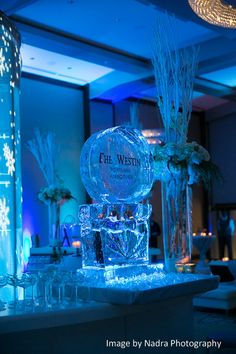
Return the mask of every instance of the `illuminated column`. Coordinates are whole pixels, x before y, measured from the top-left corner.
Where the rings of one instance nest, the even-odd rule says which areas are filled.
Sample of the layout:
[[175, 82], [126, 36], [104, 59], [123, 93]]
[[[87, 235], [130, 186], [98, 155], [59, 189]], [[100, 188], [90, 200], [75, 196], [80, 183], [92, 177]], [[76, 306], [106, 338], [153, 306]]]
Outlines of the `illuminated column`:
[[20, 38], [18, 33], [7, 17], [0, 11], [0, 274], [16, 272], [20, 270], [22, 263], [22, 214], [21, 207], [22, 201], [21, 178], [21, 163], [20, 140], [20, 122], [19, 99], [19, 90], [21, 62], [19, 49], [20, 47]]

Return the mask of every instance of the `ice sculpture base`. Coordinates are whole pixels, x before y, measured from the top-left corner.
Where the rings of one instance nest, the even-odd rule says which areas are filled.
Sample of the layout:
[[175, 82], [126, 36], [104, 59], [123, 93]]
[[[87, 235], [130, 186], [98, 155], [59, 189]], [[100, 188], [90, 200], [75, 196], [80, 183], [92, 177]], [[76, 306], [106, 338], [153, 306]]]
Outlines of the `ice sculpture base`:
[[202, 291], [203, 287], [205, 292], [206, 291], [217, 288], [220, 279], [216, 276], [192, 274], [187, 274], [165, 273], [159, 270], [150, 274], [143, 273], [139, 275], [125, 278], [112, 279], [103, 283], [90, 279], [86, 285], [79, 287], [78, 293], [82, 300], [92, 300], [100, 302], [106, 302], [114, 304], [143, 304], [160, 301], [169, 297], [177, 297], [189, 294], [195, 294]]
[[149, 260], [148, 250], [149, 230], [149, 226], [148, 222], [152, 209], [150, 204], [136, 203], [138, 204], [93, 204], [81, 205], [79, 208], [79, 220], [81, 232], [83, 268], [96, 268], [101, 269], [102, 274], [103, 268], [107, 268], [121, 266], [121, 267], [134, 265], [138, 266], [147, 264]]
[[149, 265], [151, 264], [143, 264], [138, 266], [136, 265], [129, 265], [117, 266], [101, 268], [93, 267], [89, 267], [83, 268], [82, 272], [89, 283], [104, 283], [115, 280], [122, 279], [130, 279], [134, 278], [138, 276], [145, 276], [150, 275], [161, 272], [163, 269], [163, 264]]

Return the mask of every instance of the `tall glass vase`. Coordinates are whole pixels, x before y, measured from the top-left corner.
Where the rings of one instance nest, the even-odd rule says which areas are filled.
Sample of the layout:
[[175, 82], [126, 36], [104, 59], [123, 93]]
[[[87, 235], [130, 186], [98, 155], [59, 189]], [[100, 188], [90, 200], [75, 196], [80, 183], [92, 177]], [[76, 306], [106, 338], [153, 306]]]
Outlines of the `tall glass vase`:
[[49, 242], [50, 246], [60, 246], [60, 204], [58, 203], [52, 203], [48, 205], [48, 210], [49, 230]]
[[188, 184], [180, 178], [174, 176], [170, 179], [162, 183], [162, 217], [163, 239], [164, 247], [165, 267], [165, 271], [172, 272], [176, 270], [175, 264], [179, 263], [186, 263], [190, 261], [192, 248], [192, 191]]

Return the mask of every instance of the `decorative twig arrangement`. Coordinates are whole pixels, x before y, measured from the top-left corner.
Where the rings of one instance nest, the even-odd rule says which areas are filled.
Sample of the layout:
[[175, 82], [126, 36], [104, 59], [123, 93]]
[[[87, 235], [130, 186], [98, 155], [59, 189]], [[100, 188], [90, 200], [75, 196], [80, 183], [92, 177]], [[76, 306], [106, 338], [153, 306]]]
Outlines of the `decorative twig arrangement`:
[[162, 210], [164, 245], [166, 269], [173, 271], [175, 262], [182, 261], [180, 262], [189, 261], [191, 254], [191, 200], [188, 190], [188, 181], [187, 177], [188, 165], [185, 169], [181, 168], [185, 161], [186, 156], [180, 157], [180, 162], [175, 160], [176, 151], [185, 150], [180, 148], [185, 146], [187, 142], [188, 125], [191, 117], [192, 105], [193, 84], [197, 66], [198, 49], [194, 47], [183, 49], [178, 48], [177, 33], [175, 23], [175, 19], [168, 15], [164, 15], [162, 20], [158, 19], [154, 36], [153, 51], [153, 56], [152, 60], [153, 64], [157, 91], [157, 103], [163, 120], [165, 145], [163, 149], [157, 146], [154, 153], [154, 158], [159, 177], [156, 173], [157, 178], [162, 180]]
[[130, 104], [130, 121], [124, 122], [124, 126], [130, 127], [135, 129], [142, 130], [142, 124], [139, 120], [138, 107], [138, 103], [136, 102], [134, 102]]
[[37, 128], [35, 131], [35, 138], [27, 142], [27, 146], [28, 148], [34, 156], [46, 181], [48, 186], [53, 185], [57, 185], [60, 181], [59, 177], [58, 177], [56, 168], [56, 164], [60, 149], [55, 140], [55, 136], [52, 132], [42, 136], [40, 132]]
[[27, 142], [27, 146], [35, 158], [44, 177], [47, 183], [47, 187], [41, 189], [38, 194], [38, 199], [45, 204], [48, 205], [49, 217], [49, 240], [52, 246], [56, 246], [60, 247], [60, 208], [65, 202], [74, 198], [70, 190], [64, 187], [64, 183], [57, 173], [57, 162], [60, 149], [55, 140], [55, 135], [52, 133], [42, 135], [38, 129], [35, 132], [35, 138]]
[[136, 102], [132, 103], [131, 102], [130, 109], [130, 124], [133, 128], [141, 130], [142, 128], [142, 124], [139, 120], [138, 107], [138, 103]]
[[154, 69], [157, 91], [157, 101], [161, 114], [165, 131], [165, 142], [183, 143], [186, 142], [189, 121], [191, 117], [193, 85], [195, 75], [197, 67], [198, 50], [195, 46], [184, 49], [179, 49], [176, 47], [177, 39], [176, 29], [174, 28], [175, 22], [170, 16], [166, 15], [163, 20], [157, 20], [157, 24], [154, 36], [152, 61]]

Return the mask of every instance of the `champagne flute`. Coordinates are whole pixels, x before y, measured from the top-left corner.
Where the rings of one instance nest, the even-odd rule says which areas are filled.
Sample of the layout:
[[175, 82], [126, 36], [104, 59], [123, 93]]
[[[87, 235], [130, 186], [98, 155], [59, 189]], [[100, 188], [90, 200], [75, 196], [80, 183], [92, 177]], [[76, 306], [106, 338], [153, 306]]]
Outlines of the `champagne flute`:
[[[34, 297], [33, 288], [36, 281], [36, 280], [35, 276], [30, 273], [23, 273], [21, 278], [20, 278], [18, 286], [23, 288], [23, 306], [24, 310], [29, 304], [30, 306], [34, 305]], [[26, 292], [29, 287], [31, 287], [31, 299], [29, 300], [27, 300], [26, 296]]]
[[19, 302], [18, 303], [18, 299], [16, 295], [16, 288], [19, 286], [20, 280], [19, 276], [16, 274], [8, 274], [7, 277], [7, 284], [13, 287], [14, 289], [14, 300], [8, 303], [8, 307], [11, 308], [16, 308]]

